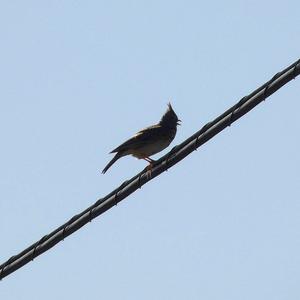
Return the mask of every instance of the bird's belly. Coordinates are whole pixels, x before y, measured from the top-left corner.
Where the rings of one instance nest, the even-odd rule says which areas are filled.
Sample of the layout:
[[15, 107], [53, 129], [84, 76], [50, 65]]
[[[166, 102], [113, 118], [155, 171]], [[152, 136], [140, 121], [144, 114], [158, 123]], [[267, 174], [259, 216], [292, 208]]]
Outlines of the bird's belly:
[[131, 151], [132, 156], [136, 157], [140, 159], [148, 157], [157, 153], [169, 146], [170, 142], [169, 140], [165, 141], [161, 141], [154, 143], [149, 144], [138, 148]]

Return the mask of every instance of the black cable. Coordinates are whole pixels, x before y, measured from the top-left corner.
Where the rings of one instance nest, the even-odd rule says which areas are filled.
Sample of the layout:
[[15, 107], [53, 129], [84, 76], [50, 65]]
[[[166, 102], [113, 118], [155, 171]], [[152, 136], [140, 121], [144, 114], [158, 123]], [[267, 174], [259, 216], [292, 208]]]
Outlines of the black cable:
[[294, 63], [282, 71], [278, 73], [270, 80], [250, 94], [244, 97], [221, 115], [211, 122], [208, 123], [198, 131], [179, 145], [175, 146], [172, 150], [156, 162], [150, 177], [146, 168], [140, 173], [123, 183], [113, 191], [104, 197], [98, 200], [91, 206], [82, 212], [74, 216], [70, 220], [36, 242], [18, 254], [12, 257], [0, 266], [0, 280], [20, 268], [38, 256], [51, 248], [66, 237], [70, 235], [92, 220], [118, 203], [146, 183], [177, 163], [213, 137], [252, 109], [288, 82], [300, 74], [300, 59]]

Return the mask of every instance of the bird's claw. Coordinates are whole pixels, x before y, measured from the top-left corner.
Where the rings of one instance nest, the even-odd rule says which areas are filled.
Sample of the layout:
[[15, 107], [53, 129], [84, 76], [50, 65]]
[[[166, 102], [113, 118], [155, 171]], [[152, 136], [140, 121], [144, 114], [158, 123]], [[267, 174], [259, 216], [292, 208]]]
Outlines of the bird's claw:
[[150, 180], [152, 177], [153, 164], [151, 162], [146, 168], [147, 172], [146, 170], [146, 178]]

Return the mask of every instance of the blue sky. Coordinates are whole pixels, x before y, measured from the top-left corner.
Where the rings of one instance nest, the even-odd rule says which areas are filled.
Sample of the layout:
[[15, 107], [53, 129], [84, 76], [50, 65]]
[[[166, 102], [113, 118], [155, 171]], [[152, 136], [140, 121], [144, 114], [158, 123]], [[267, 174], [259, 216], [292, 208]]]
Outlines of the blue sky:
[[[300, 1], [221, 1], [59, 1], [1, 1], [0, 6], [0, 83], [0, 127], [1, 137], [0, 160], [0, 203], [1, 263], [57, 227], [145, 167], [145, 162], [129, 157], [121, 159], [103, 176], [100, 172], [112, 156], [107, 153], [140, 129], [158, 121], [170, 100], [182, 123], [173, 145], [181, 142], [233, 104], [269, 79], [276, 73], [299, 58]], [[152, 181], [127, 199], [0, 283], [0, 298], [9, 300], [32, 299], [149, 299], [300, 299], [300, 221], [299, 94], [300, 78], [296, 79], [176, 166]], [[160, 157], [166, 150], [153, 158]]]

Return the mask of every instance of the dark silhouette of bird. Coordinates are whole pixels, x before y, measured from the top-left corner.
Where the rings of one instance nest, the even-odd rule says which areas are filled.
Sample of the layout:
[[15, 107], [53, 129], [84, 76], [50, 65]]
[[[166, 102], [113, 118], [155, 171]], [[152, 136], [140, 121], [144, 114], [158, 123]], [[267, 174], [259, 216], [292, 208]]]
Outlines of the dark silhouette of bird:
[[120, 158], [127, 155], [131, 155], [139, 159], [143, 159], [150, 163], [150, 168], [154, 161], [149, 157], [159, 152], [168, 147], [175, 137], [177, 130], [177, 125], [180, 125], [181, 120], [179, 120], [170, 103], [169, 102], [168, 109], [162, 117], [158, 124], [143, 129], [135, 134], [135, 135], [113, 150], [109, 153], [116, 153], [115, 155], [102, 171], [103, 174]]

